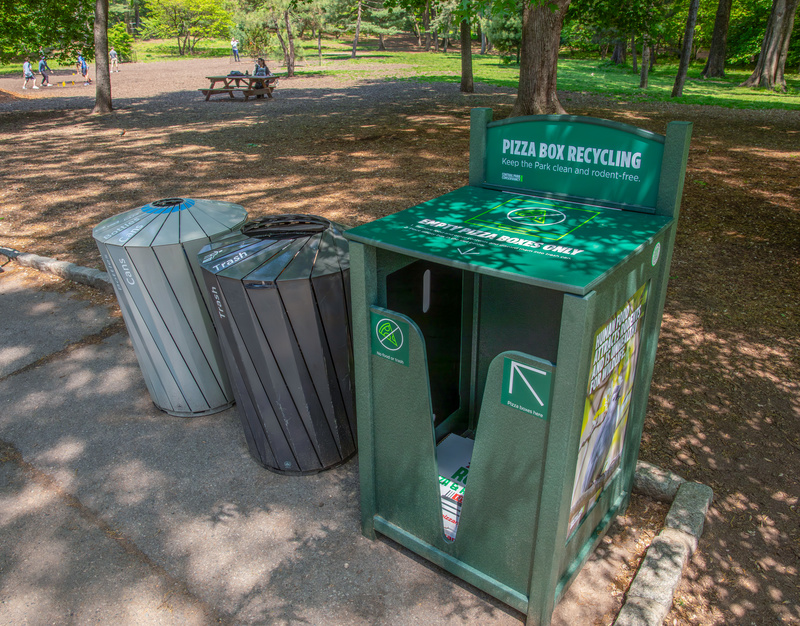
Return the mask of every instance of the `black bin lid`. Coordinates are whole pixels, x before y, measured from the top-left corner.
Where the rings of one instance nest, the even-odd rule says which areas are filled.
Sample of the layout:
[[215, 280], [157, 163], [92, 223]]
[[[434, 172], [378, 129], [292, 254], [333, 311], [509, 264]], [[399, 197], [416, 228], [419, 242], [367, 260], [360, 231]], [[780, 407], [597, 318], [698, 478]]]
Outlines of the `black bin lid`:
[[348, 244], [342, 234], [342, 229], [332, 222], [319, 216], [300, 214], [285, 214], [262, 217], [245, 223], [238, 233], [234, 233], [204, 247], [198, 255], [202, 269], [221, 277], [232, 278], [253, 283], [268, 284], [280, 280], [306, 279], [349, 269]]

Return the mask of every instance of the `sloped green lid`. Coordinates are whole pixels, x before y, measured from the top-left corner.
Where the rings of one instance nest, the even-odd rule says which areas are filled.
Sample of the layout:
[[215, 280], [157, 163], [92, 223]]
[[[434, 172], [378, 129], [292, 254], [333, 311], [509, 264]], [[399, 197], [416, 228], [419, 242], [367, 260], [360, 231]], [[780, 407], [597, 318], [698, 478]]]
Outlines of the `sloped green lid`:
[[591, 291], [606, 274], [651, 243], [671, 222], [673, 218], [492, 190], [472, 186], [462, 188], [411, 208], [347, 231], [344, 235], [351, 240], [468, 270], [583, 295]]

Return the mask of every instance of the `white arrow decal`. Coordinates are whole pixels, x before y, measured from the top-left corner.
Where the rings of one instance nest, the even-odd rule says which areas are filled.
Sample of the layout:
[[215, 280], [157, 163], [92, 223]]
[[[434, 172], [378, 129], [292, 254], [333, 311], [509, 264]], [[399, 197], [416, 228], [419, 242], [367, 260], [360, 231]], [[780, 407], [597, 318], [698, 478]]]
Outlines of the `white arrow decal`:
[[472, 252], [477, 249], [473, 245], [473, 247], [465, 251], [462, 251], [459, 247], [458, 252], [463, 255], [478, 254], [478, 252]]
[[541, 406], [544, 406], [544, 404], [529, 382], [525, 377], [521, 370], [524, 369], [546, 376], [546, 372], [534, 368], [511, 360], [511, 366], [509, 390], [509, 394], [513, 393], [514, 374], [518, 373], [520, 377]]

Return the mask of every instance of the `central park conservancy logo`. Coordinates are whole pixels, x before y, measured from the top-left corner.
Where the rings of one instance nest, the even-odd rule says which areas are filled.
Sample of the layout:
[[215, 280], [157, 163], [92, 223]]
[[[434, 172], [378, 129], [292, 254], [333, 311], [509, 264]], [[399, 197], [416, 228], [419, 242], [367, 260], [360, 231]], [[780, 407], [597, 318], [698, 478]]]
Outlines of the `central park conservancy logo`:
[[407, 339], [409, 330], [408, 324], [402, 321], [380, 315], [372, 311], [371, 315], [372, 337], [372, 353], [377, 356], [405, 366], [409, 365], [409, 351]]
[[465, 223], [489, 227], [503, 232], [537, 237], [543, 240], [557, 241], [574, 232], [601, 213], [595, 207], [523, 197], [514, 197], [467, 219]]

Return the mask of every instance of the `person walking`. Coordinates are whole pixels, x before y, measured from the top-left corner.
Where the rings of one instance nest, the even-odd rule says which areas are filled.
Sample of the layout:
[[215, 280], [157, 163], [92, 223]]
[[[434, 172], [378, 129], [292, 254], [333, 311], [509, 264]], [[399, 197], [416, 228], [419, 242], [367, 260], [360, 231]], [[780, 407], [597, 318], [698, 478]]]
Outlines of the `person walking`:
[[38, 66], [39, 73], [42, 75], [41, 86], [52, 86], [49, 82], [49, 74], [51, 70], [47, 64], [45, 56], [41, 56]]
[[88, 65], [85, 60], [82, 54], [78, 55], [77, 65], [80, 72], [84, 79], [84, 86], [91, 85], [91, 80], [88, 75], [89, 70]]
[[29, 57], [25, 57], [25, 60], [23, 64], [23, 69], [24, 81], [22, 89], [24, 90], [28, 88], [27, 87], [28, 81], [33, 80], [33, 89], [40, 89], [35, 83], [35, 76], [33, 73]]
[[111, 46], [109, 53], [111, 67], [110, 70], [112, 72], [119, 72], [118, 67], [118, 54], [115, 50], [113, 46]]
[[237, 39], [233, 38], [231, 41], [232, 54], [233, 54], [235, 63], [240, 61], [239, 53], [238, 49], [239, 43]]

